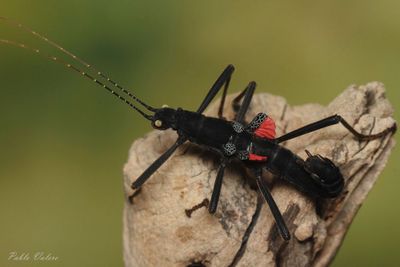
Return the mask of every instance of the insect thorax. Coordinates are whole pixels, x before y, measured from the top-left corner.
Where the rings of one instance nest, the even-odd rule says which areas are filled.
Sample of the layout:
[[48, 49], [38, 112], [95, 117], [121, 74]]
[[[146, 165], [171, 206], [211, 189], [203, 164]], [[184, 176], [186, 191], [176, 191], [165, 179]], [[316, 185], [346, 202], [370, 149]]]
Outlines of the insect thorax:
[[178, 132], [188, 137], [190, 141], [200, 145], [202, 145], [219, 150], [221, 150], [223, 144], [227, 143], [230, 137], [234, 133], [230, 122], [221, 119], [210, 117], [205, 116], [201, 114], [195, 112], [185, 111], [184, 110], [179, 114], [178, 127]]

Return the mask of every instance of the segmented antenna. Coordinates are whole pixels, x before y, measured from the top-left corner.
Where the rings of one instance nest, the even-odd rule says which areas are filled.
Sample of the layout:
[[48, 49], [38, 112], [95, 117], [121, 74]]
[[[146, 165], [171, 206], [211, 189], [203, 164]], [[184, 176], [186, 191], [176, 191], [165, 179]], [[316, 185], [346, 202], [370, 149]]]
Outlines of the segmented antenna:
[[98, 75], [109, 82], [117, 88], [150, 111], [156, 111], [156, 109], [147, 104], [142, 101], [137, 97], [127, 90], [125, 89], [113, 80], [103, 73], [99, 71], [93, 66], [88, 63], [75, 55], [68, 50], [65, 49], [57, 43], [49, 39], [45, 36], [18, 22], [5, 17], [0, 16], [0, 20], [2, 20], [6, 23], [10, 25], [20, 29], [31, 34], [40, 39], [59, 50], [70, 57], [78, 62], [82, 65], [89, 69], [93, 70]]
[[142, 115], [144, 117], [149, 120], [151, 120], [152, 116], [145, 113], [129, 101], [120, 95], [112, 89], [100, 81], [96, 79], [89, 74], [85, 72], [71, 64], [65, 61], [64, 60], [51, 55], [46, 54], [42, 52], [38, 49], [28, 46], [22, 43], [20, 43], [13, 41], [4, 39], [0, 39], [0, 43], [6, 44], [9, 45], [28, 50], [50, 60], [58, 63], [69, 69], [82, 75], [86, 78], [96, 83], [104, 88], [115, 96], [119, 98], [119, 99], [127, 104]]

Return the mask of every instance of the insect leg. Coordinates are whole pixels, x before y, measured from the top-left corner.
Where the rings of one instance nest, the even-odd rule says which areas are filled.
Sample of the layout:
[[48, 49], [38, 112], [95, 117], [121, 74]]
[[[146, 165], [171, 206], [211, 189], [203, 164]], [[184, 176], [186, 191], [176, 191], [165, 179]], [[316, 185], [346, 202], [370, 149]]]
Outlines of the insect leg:
[[[253, 81], [248, 84], [248, 86], [233, 100], [232, 104], [235, 110], [235, 106], [238, 110], [236, 114], [235, 121], [242, 123], [244, 122], [245, 115], [250, 105], [254, 92], [256, 88], [256, 83]], [[244, 98], [241, 104], [239, 104], [240, 100], [243, 98], [244, 96]]]
[[226, 164], [225, 160], [223, 160], [220, 165], [219, 168], [214, 184], [214, 188], [213, 189], [211, 198], [210, 203], [208, 207], [208, 211], [212, 214], [216, 212], [217, 207], [220, 195], [223, 177], [224, 176], [224, 172], [226, 165]]
[[395, 123], [392, 127], [390, 127], [379, 133], [370, 135], [365, 135], [358, 132], [345, 120], [339, 115], [334, 115], [321, 120], [307, 125], [288, 133], [274, 140], [276, 143], [280, 143], [314, 131], [333, 125], [340, 123], [354, 135], [358, 140], [362, 141], [366, 141], [376, 139], [382, 137], [391, 132], [394, 133], [397, 127]]
[[212, 192], [211, 201], [210, 201], [206, 198], [200, 203], [196, 205], [189, 209], [185, 210], [186, 215], [190, 218], [192, 213], [202, 207], [208, 207], [208, 210], [210, 214], [212, 214], [216, 211], [220, 195], [222, 183], [224, 172], [226, 165], [226, 161], [227, 160], [223, 159], [219, 167], [218, 171], [217, 176], [214, 183], [214, 187]]
[[223, 95], [221, 101], [220, 108], [218, 114], [221, 118], [222, 116], [222, 111], [225, 100], [226, 94], [232, 74], [234, 70], [234, 66], [229, 64], [218, 78], [211, 88], [201, 104], [196, 112], [198, 113], [202, 113], [207, 107], [211, 102], [222, 87], [225, 85]]
[[[213, 214], [216, 211], [219, 199], [222, 183], [224, 172], [226, 165], [226, 161], [224, 158], [219, 167], [218, 173], [214, 183], [214, 187], [211, 198], [209, 208], [208, 206], [209, 213]], [[246, 88], [241, 94], [245, 97], [238, 113], [237, 112], [236, 121], [242, 123], [244, 116], [247, 111], [249, 106], [256, 86], [256, 82], [250, 82], [248, 86]]]
[[290, 234], [283, 218], [281, 213], [274, 200], [268, 188], [268, 186], [261, 176], [261, 169], [256, 169], [255, 172], [257, 185], [264, 198], [268, 204], [276, 222], [278, 228], [282, 237], [286, 240], [290, 240]]
[[226, 98], [227, 90], [228, 90], [231, 78], [231, 75], [229, 75], [225, 83], [223, 92], [222, 94], [220, 103], [218, 111], [218, 118], [222, 119], [226, 119], [223, 116], [223, 110]]
[[132, 204], [133, 204], [133, 201], [136, 196], [139, 195], [140, 191], [141, 193], [141, 188], [140, 188], [133, 193], [133, 194], [128, 197], [129, 203]]
[[139, 189], [156, 170], [173, 154], [176, 149], [186, 141], [186, 137], [179, 137], [175, 143], [165, 152], [146, 169], [131, 185], [132, 189]]

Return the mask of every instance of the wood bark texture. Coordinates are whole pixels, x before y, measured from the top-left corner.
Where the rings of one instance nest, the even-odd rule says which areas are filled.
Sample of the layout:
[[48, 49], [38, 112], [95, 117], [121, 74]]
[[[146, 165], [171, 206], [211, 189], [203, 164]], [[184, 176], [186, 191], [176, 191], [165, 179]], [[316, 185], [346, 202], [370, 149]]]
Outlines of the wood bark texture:
[[[189, 219], [184, 211], [210, 197], [217, 172], [218, 158], [210, 152], [189, 143], [182, 145], [168, 161], [144, 184], [132, 204], [126, 201], [123, 218], [123, 241], [125, 266], [134, 267], [165, 266], [286, 266], [327, 266], [335, 256], [353, 219], [384, 167], [395, 142], [390, 134], [380, 139], [361, 143], [341, 125], [339, 124], [282, 143], [287, 148], [306, 159], [305, 149], [331, 159], [340, 169], [345, 179], [346, 185], [342, 195], [332, 200], [316, 200], [308, 197], [283, 181], [265, 172], [264, 177], [270, 181], [272, 194], [284, 217], [292, 236], [289, 242], [284, 242], [277, 231], [273, 217], [266, 203], [260, 200], [259, 193], [250, 187], [252, 179], [240, 163], [231, 164], [225, 172], [217, 213], [211, 216], [205, 207], [195, 211]], [[365, 134], [377, 133], [394, 125], [393, 110], [385, 95], [384, 86], [377, 81], [361, 86], [350, 86], [327, 106], [312, 104], [290, 107], [284, 98], [265, 93], [255, 95], [246, 117], [248, 122], [259, 112], [265, 112], [276, 121], [277, 136], [334, 114], [339, 114], [359, 131]], [[126, 197], [132, 194], [131, 184], [154, 160], [174, 143], [177, 137], [175, 132], [169, 130], [152, 132], [134, 142], [129, 153], [129, 158], [124, 168], [124, 185]], [[236, 94], [228, 96], [224, 116], [229, 120], [233, 120], [233, 111], [229, 104]], [[205, 114], [216, 116], [219, 101], [214, 101]]]

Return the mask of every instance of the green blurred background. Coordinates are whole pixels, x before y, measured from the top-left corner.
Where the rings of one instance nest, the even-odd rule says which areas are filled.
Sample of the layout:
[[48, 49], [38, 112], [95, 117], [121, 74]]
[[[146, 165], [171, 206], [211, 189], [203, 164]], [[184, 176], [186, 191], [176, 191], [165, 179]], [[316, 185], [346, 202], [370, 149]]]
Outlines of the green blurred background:
[[[17, 0], [9, 1], [1, 0], [1, 15], [16, 19], [47, 35], [105, 72], [153, 105], [181, 106], [188, 109], [195, 109], [212, 83], [227, 64], [232, 63], [237, 67], [230, 92], [242, 90], [250, 79], [258, 82], [258, 92], [267, 92], [284, 96], [292, 105], [313, 102], [326, 104], [350, 84], [363, 84], [377, 79], [386, 85], [388, 97], [399, 113], [400, 95], [400, 1], [375, 1], [271, 1], [125, 1], [83, 0], [55, 1], [45, 0], [25, 1]], [[19, 49], [2, 45], [0, 49], [0, 74], [1, 80], [0, 127], [0, 266], [122, 266], [122, 210], [123, 206], [122, 169], [131, 142], [150, 130], [149, 125], [139, 116], [99, 87], [58, 65]], [[395, 149], [386, 168], [357, 216], [333, 265], [338, 266], [399, 266], [400, 260], [398, 245], [400, 234], [399, 193], [399, 149]], [[7, 260], [10, 251], [29, 252], [43, 251], [60, 257], [57, 262], [13, 262]], [[31, 36], [0, 24], [0, 38], [19, 40], [51, 53], [59, 53]]]

